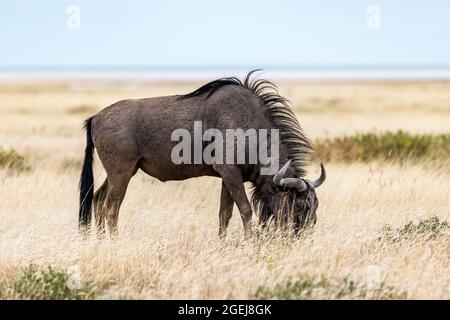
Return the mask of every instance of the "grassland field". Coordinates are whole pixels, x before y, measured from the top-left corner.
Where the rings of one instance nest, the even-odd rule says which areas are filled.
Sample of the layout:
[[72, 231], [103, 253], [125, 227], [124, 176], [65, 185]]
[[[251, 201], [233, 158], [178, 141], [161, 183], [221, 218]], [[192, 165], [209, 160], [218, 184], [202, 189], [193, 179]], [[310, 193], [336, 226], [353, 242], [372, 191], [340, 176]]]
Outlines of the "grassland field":
[[[117, 100], [185, 93], [198, 87], [200, 82], [92, 81], [49, 81], [45, 82], [0, 82], [0, 298], [47, 299], [249, 299], [450, 299], [450, 82], [279, 82], [280, 93], [291, 101], [301, 124], [318, 152], [309, 169], [311, 177], [318, 175], [318, 161], [325, 161], [328, 174], [327, 182], [318, 190], [319, 203], [318, 221], [314, 229], [294, 240], [276, 232], [244, 241], [241, 220], [235, 207], [227, 239], [222, 241], [217, 237], [220, 182], [217, 178], [200, 178], [179, 182], [162, 183], [140, 172], [132, 179], [119, 218], [119, 238], [113, 241], [92, 239], [83, 241], [77, 233], [78, 183], [85, 142], [81, 121]], [[105, 176], [100, 163], [95, 161], [95, 179], [97, 188]]]

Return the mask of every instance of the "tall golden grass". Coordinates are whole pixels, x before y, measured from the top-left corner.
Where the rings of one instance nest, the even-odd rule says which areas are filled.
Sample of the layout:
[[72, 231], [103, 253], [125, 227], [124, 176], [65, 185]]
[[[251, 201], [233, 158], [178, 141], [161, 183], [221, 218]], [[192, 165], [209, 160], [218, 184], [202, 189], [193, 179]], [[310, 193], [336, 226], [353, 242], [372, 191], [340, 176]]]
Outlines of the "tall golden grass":
[[[180, 182], [162, 183], [139, 172], [132, 180], [119, 219], [119, 238], [113, 241], [92, 239], [84, 241], [77, 235], [78, 180], [84, 145], [80, 122], [92, 112], [118, 99], [182, 93], [198, 85], [187, 83], [162, 84], [150, 83], [118, 84], [70, 83], [0, 84], [0, 146], [6, 150], [13, 150], [23, 157], [29, 170], [13, 170], [5, 166], [0, 168], [0, 298], [34, 298], [24, 287], [33, 276], [24, 280], [22, 269], [44, 271], [50, 266], [56, 270], [79, 269], [82, 282], [95, 286], [95, 298], [194, 299], [287, 298], [450, 299], [450, 237], [446, 222], [450, 217], [450, 195], [448, 166], [428, 162], [426, 158], [418, 161], [395, 162], [378, 159], [371, 161], [330, 161], [326, 165], [329, 179], [318, 191], [319, 202], [318, 221], [314, 229], [295, 241], [275, 232], [244, 241], [239, 214], [235, 208], [227, 239], [223, 241], [217, 238], [220, 179], [201, 178]], [[300, 121], [313, 140], [350, 135], [356, 132], [380, 132], [402, 130], [416, 134], [448, 133], [450, 114], [450, 83], [282, 83], [279, 90], [296, 104]], [[421, 221], [437, 221], [439, 232], [433, 226], [420, 233], [409, 227], [410, 235], [393, 241], [387, 231], [403, 230], [405, 225], [420, 225]], [[105, 176], [97, 158], [95, 173], [97, 188]], [[311, 176], [318, 175], [318, 168], [313, 164], [310, 169]], [[57, 279], [66, 279], [62, 274], [55, 272]]]

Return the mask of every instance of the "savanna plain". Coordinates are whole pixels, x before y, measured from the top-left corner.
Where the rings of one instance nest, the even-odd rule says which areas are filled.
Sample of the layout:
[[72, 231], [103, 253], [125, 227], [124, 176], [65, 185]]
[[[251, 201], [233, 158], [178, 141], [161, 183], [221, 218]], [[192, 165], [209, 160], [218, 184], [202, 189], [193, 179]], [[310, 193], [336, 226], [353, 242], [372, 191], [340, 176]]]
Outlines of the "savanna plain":
[[[240, 215], [235, 207], [226, 240], [218, 239], [218, 215], [221, 181], [215, 178], [198, 178], [180, 182], [160, 182], [140, 172], [132, 179], [119, 218], [119, 237], [113, 240], [81, 239], [77, 231], [78, 213], [78, 184], [85, 143], [82, 121], [102, 108], [122, 99], [187, 93], [198, 87], [200, 82], [94, 81], [0, 82], [0, 298], [9, 299], [450, 299], [450, 82], [278, 82], [280, 93], [290, 100], [301, 124], [317, 151], [309, 168], [310, 179], [319, 175], [319, 161], [325, 162], [328, 175], [326, 182], [317, 190], [319, 201], [318, 219], [315, 227], [294, 238], [272, 231], [244, 239]], [[98, 188], [106, 175], [97, 157], [95, 164], [95, 183]]]

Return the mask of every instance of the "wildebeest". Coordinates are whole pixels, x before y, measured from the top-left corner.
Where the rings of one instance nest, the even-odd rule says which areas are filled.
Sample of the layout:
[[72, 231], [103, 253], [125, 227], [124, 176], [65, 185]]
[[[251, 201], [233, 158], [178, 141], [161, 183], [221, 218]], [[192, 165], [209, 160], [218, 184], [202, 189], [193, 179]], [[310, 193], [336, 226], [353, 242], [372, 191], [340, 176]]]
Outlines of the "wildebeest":
[[[87, 145], [80, 181], [79, 229], [86, 233], [91, 224], [91, 208], [93, 202], [96, 228], [99, 234], [105, 233], [105, 219], [111, 237], [117, 236], [119, 210], [131, 178], [140, 169], [149, 175], [162, 181], [186, 179], [203, 176], [221, 177], [222, 183], [219, 216], [219, 235], [225, 235], [235, 202], [239, 210], [246, 235], [250, 234], [252, 213], [252, 206], [245, 193], [244, 182], [252, 182], [252, 202], [262, 226], [266, 226], [272, 218], [279, 225], [291, 220], [296, 232], [306, 224], [315, 223], [318, 203], [315, 191], [325, 180], [325, 171], [322, 164], [320, 177], [314, 182], [304, 179], [306, 162], [312, 150], [311, 144], [303, 132], [289, 102], [278, 94], [275, 85], [268, 81], [252, 76], [253, 70], [242, 81], [235, 77], [223, 78], [208, 83], [188, 94], [141, 99], [124, 100], [111, 105], [85, 121]], [[176, 129], [183, 128], [191, 132], [194, 121], [199, 121], [207, 128], [215, 128], [223, 132], [230, 128], [279, 130], [279, 162], [285, 165], [276, 174], [262, 175], [260, 170], [264, 163], [228, 164], [224, 163], [174, 164], [171, 160], [171, 151], [177, 142], [171, 141], [171, 133]], [[107, 173], [107, 178], [94, 194], [92, 163], [94, 147]]]

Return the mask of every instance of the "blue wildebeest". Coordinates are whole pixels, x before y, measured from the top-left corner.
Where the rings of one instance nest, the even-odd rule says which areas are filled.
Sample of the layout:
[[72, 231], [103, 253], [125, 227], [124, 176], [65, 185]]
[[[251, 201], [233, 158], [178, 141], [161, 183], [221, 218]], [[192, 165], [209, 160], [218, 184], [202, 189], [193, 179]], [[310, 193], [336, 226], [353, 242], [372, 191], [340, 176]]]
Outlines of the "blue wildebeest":
[[[235, 202], [239, 210], [247, 236], [251, 230], [252, 206], [258, 215], [260, 224], [265, 227], [273, 219], [277, 225], [289, 222], [297, 233], [305, 224], [315, 224], [318, 202], [315, 191], [325, 180], [325, 171], [322, 164], [320, 177], [314, 181], [305, 180], [305, 165], [312, 148], [287, 100], [278, 94], [275, 86], [269, 81], [252, 77], [253, 71], [242, 81], [234, 77], [219, 79], [208, 83], [188, 94], [141, 99], [124, 100], [111, 105], [85, 121], [87, 144], [80, 182], [79, 228], [85, 233], [90, 229], [93, 202], [96, 229], [99, 234], [105, 233], [105, 221], [111, 236], [117, 236], [119, 209], [123, 200], [130, 180], [139, 169], [160, 181], [181, 180], [202, 176], [214, 176], [222, 179], [219, 218], [219, 235], [225, 235]], [[192, 134], [195, 121], [201, 121], [203, 129], [213, 128], [224, 133], [228, 129], [278, 130], [279, 140], [277, 159], [284, 166], [271, 174], [261, 174], [261, 169], [267, 165], [258, 159], [255, 163], [228, 163], [223, 161], [175, 164], [171, 154], [177, 142], [172, 140], [172, 133], [180, 128]], [[108, 177], [94, 194], [92, 162], [95, 147]], [[253, 187], [251, 203], [248, 199], [244, 187], [244, 182], [250, 182]]]

